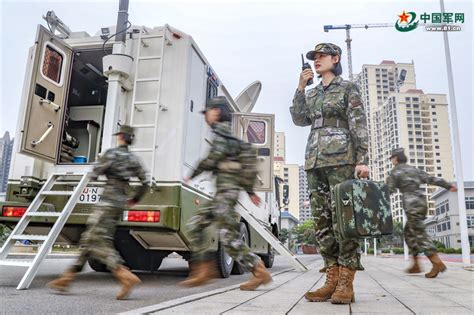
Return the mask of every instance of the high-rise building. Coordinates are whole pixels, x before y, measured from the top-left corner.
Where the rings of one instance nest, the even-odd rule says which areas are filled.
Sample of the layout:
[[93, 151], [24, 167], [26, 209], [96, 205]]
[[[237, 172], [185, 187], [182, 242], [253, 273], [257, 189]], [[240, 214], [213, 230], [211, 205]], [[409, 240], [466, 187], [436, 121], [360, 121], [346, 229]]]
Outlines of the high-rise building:
[[313, 218], [310, 205], [309, 191], [306, 172], [304, 169], [304, 166], [299, 166], [299, 211], [300, 209], [299, 215], [299, 219], [300, 223], [302, 223]]
[[9, 173], [11, 158], [13, 148], [13, 144], [14, 140], [10, 138], [9, 132], [7, 130], [2, 138], [0, 138], [0, 192], [6, 192], [7, 184]]
[[[279, 177], [283, 182], [284, 185], [288, 185], [288, 192], [289, 194], [288, 199], [289, 203], [282, 208], [283, 211], [287, 211], [295, 217], [299, 219], [299, 174], [298, 165], [292, 164], [286, 164], [285, 158], [286, 154], [285, 149], [285, 132], [276, 132], [275, 135], [274, 166], [274, 175]], [[281, 198], [280, 202], [283, 206], [282, 190], [281, 189], [280, 194]]]
[[286, 157], [285, 137], [285, 133], [283, 132], [275, 132], [275, 138], [274, 157], [282, 160], [285, 161]]
[[[431, 175], [445, 178], [449, 181], [454, 179], [452, 159], [452, 149], [450, 137], [449, 119], [446, 95], [442, 94], [427, 94], [416, 88], [414, 65], [389, 61], [384, 61], [379, 65], [365, 65], [356, 80], [361, 90], [361, 95], [364, 101], [367, 114], [369, 134], [369, 163], [372, 179], [378, 181], [385, 181], [393, 166], [389, 160], [391, 149], [403, 146], [408, 159], [408, 164], [415, 166]], [[395, 221], [402, 221], [403, 215], [401, 197], [399, 193], [391, 196], [392, 206], [392, 213]], [[435, 210], [433, 201], [428, 198], [437, 188], [430, 186], [425, 188], [429, 209], [428, 215], [433, 215]], [[403, 69], [405, 77], [403, 82], [399, 81]]]

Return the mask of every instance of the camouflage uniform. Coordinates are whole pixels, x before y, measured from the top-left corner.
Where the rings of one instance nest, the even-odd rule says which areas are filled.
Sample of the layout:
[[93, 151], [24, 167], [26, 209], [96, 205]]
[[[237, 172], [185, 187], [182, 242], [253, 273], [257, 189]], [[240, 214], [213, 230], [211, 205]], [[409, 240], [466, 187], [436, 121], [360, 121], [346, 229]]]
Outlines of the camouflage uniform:
[[436, 249], [426, 232], [424, 222], [427, 212], [427, 202], [424, 189], [420, 188], [420, 184], [430, 184], [449, 189], [451, 185], [448, 182], [441, 178], [434, 177], [417, 168], [404, 163], [400, 163], [393, 168], [390, 175], [387, 179], [387, 184], [391, 193], [395, 193], [397, 189], [402, 193], [403, 199], [403, 206], [407, 217], [407, 221], [404, 230], [404, 237], [411, 254], [415, 256], [424, 252], [426, 256], [430, 256], [436, 253]]
[[87, 230], [82, 234], [80, 242], [81, 250], [80, 256], [74, 264], [72, 268], [75, 272], [81, 271], [88, 260], [93, 259], [104, 264], [112, 271], [118, 266], [124, 264], [120, 255], [116, 250], [113, 243], [117, 223], [120, 219], [127, 204], [127, 188], [131, 177], [138, 177], [142, 184], [131, 201], [138, 202], [144, 194], [146, 190], [145, 173], [137, 157], [128, 151], [128, 146], [119, 146], [119, 147], [107, 150], [100, 158], [93, 171], [92, 180], [96, 179], [101, 175], [107, 175], [107, 183], [101, 198], [100, 204], [96, 206], [92, 214], [88, 220]]
[[[231, 139], [232, 136], [229, 122], [218, 122], [211, 125], [214, 132], [214, 137], [209, 154], [198, 166], [191, 176], [192, 179], [205, 171], [211, 171], [216, 177], [216, 194], [208, 207], [202, 208], [190, 220], [187, 225], [189, 229], [189, 236], [194, 251], [192, 260], [197, 262], [209, 260], [213, 258], [213, 254], [208, 251], [204, 244], [204, 230], [211, 225], [215, 224], [220, 233], [220, 242], [230, 256], [242, 266], [250, 270], [256, 266], [259, 260], [258, 256], [252, 253], [247, 244], [240, 239], [238, 215], [234, 210], [241, 188], [238, 178], [239, 174], [239, 169], [236, 159], [240, 150], [239, 141]], [[230, 165], [235, 165], [235, 168], [229, 167], [224, 167], [225, 164]], [[252, 194], [253, 190], [249, 188], [247, 192]]]
[[[325, 263], [325, 268], [338, 264], [353, 270], [364, 270], [360, 264], [359, 243], [355, 240], [343, 240], [335, 230], [334, 204], [331, 204], [330, 192], [333, 186], [345, 180], [352, 179], [354, 175], [355, 165], [362, 164], [367, 164], [367, 153], [368, 141], [366, 117], [358, 88], [355, 84], [336, 76], [328, 86], [324, 87], [321, 83], [306, 93], [297, 90], [294, 96], [293, 105], [290, 109], [293, 121], [297, 126], [311, 126], [306, 149], [305, 162], [305, 169], [307, 173], [311, 205], [315, 220], [316, 236], [320, 251]], [[340, 56], [340, 48], [332, 44], [324, 44], [326, 49], [331, 49], [327, 53], [332, 54], [332, 50], [337, 50]]]

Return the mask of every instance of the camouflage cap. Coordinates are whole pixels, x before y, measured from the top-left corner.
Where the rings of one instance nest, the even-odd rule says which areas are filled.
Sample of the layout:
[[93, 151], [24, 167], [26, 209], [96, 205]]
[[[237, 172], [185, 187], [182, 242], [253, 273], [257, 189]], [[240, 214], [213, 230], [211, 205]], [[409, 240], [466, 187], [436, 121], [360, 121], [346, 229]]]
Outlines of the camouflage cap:
[[222, 110], [229, 110], [227, 109], [231, 106], [230, 105], [226, 97], [222, 96], [218, 96], [210, 99], [206, 104], [206, 108], [200, 112], [204, 114], [208, 109], [217, 108], [221, 109]]
[[316, 53], [320, 53], [334, 56], [337, 55], [341, 56], [342, 52], [341, 48], [338, 46], [334, 44], [330, 43], [321, 43], [316, 45], [314, 50], [307, 52], [306, 57], [309, 60], [314, 60], [315, 58]]
[[127, 134], [134, 134], [134, 128], [130, 126], [126, 125], [121, 125], [119, 131], [112, 135]]
[[397, 157], [401, 155], [404, 155], [404, 148], [396, 148], [392, 150], [391, 154], [390, 159], [393, 157], [397, 156]]

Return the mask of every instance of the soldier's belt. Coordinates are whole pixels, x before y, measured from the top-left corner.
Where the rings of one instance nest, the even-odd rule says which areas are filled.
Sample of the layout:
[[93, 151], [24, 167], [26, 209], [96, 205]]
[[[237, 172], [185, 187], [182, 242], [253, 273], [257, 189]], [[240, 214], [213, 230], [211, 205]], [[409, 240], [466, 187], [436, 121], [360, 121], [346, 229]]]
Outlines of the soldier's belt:
[[226, 171], [237, 171], [241, 169], [241, 165], [239, 162], [233, 161], [226, 161], [222, 162], [219, 162], [218, 165], [219, 170]]
[[347, 121], [333, 118], [318, 118], [313, 121], [312, 127], [313, 129], [317, 129], [325, 127], [334, 127], [338, 128], [349, 129], [349, 125], [348, 125]]

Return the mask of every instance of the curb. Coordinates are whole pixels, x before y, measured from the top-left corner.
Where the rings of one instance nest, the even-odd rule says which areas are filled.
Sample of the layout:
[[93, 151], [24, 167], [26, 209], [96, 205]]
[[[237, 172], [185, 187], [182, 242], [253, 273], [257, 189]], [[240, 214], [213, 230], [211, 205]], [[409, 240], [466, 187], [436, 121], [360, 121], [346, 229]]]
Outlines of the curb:
[[[118, 314], [122, 315], [141, 314], [147, 314], [163, 310], [177, 306], [200, 300], [211, 296], [221, 294], [230, 291], [235, 290], [239, 288], [240, 284], [236, 284], [238, 285], [234, 285], [210, 291], [196, 294], [190, 296], [179, 298], [173, 300], [162, 302], [157, 304], [144, 307], [124, 312]], [[290, 271], [294, 271], [294, 268], [290, 268], [271, 274], [273, 277]]]

